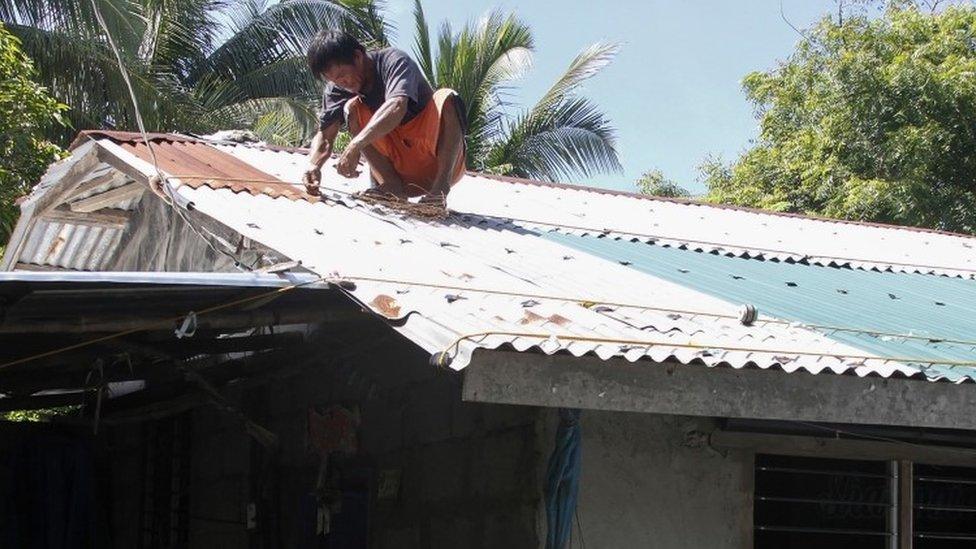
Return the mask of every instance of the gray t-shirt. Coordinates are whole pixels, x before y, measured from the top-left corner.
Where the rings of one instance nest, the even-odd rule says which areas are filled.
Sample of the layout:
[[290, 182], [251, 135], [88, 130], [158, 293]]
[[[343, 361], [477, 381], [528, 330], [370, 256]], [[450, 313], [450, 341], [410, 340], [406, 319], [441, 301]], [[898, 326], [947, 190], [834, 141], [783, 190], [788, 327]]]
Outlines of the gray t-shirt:
[[320, 129], [324, 129], [337, 121], [343, 121], [343, 110], [347, 101], [358, 95], [363, 98], [366, 105], [374, 112], [388, 99], [404, 96], [409, 99], [406, 113], [400, 125], [403, 125], [415, 118], [427, 105], [433, 94], [433, 90], [417, 64], [404, 51], [393, 48], [387, 48], [379, 50], [367, 52], [367, 56], [374, 62], [376, 73], [372, 88], [364, 94], [352, 93], [328, 82], [323, 95], [322, 107], [319, 119]]

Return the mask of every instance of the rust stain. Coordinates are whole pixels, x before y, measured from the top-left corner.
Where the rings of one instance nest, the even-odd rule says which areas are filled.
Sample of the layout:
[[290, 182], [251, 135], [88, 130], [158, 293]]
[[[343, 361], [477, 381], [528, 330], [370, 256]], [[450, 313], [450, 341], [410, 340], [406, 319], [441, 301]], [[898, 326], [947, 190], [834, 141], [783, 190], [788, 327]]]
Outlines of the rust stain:
[[388, 295], [380, 294], [373, 299], [370, 304], [373, 308], [379, 311], [383, 315], [388, 318], [397, 318], [400, 313], [400, 307], [396, 299]]
[[524, 313], [523, 317], [520, 321], [520, 324], [524, 325], [532, 323], [540, 323], [546, 320], [545, 318], [527, 309]]
[[66, 241], [64, 237], [59, 236], [54, 239], [49, 247], [45, 256], [45, 261], [51, 260], [53, 256], [60, 252], [61, 249]]
[[559, 326], [564, 326], [570, 323], [570, 320], [557, 314], [553, 314], [547, 319], [551, 322]]

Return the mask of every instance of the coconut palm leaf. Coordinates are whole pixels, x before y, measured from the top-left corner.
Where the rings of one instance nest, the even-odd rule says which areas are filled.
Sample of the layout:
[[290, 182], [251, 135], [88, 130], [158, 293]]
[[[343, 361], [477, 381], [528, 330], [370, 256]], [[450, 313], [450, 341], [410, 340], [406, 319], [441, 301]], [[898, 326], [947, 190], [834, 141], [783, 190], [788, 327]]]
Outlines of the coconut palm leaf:
[[567, 69], [533, 107], [503, 129], [498, 139], [492, 142], [482, 161], [485, 170], [502, 166], [512, 175], [552, 180], [580, 175], [588, 176], [600, 172], [620, 171], [621, 167], [615, 146], [615, 131], [599, 108], [589, 100], [574, 95], [582, 83], [596, 74], [612, 60], [618, 49], [616, 45], [597, 44], [584, 50], [572, 61]]
[[496, 137], [506, 104], [504, 97], [505, 85], [523, 75], [531, 66], [534, 44], [530, 28], [513, 15], [505, 15], [499, 11], [491, 11], [475, 24], [467, 24], [456, 34], [448, 23], [443, 24], [439, 30], [437, 57], [433, 64], [434, 86], [452, 88], [463, 98], [468, 129], [468, 156], [471, 163], [484, 154], [487, 142]]
[[597, 173], [620, 171], [621, 167], [615, 147], [614, 130], [597, 106], [586, 99], [577, 97], [566, 100], [555, 107], [544, 112], [531, 112], [518, 118], [504, 137], [493, 145], [484, 162], [486, 170], [497, 166], [508, 166], [508, 175], [547, 180], [556, 180], [580, 175], [587, 176]]
[[415, 41], [414, 46], [414, 53], [418, 64], [430, 83], [436, 87], [436, 76], [433, 70], [434, 65], [433, 54], [431, 47], [429, 27], [423, 9], [422, 4], [420, 0], [414, 0]]

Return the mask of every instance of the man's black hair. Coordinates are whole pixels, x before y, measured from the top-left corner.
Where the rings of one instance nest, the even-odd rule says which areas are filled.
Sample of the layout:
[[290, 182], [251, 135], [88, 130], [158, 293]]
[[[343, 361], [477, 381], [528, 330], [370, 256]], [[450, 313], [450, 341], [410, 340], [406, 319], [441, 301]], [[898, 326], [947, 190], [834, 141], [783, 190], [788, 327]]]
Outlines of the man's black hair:
[[353, 36], [346, 32], [339, 31], [321, 30], [312, 40], [308, 48], [307, 55], [308, 66], [316, 78], [320, 78], [323, 73], [335, 64], [353, 64], [355, 51], [366, 52], [365, 47]]

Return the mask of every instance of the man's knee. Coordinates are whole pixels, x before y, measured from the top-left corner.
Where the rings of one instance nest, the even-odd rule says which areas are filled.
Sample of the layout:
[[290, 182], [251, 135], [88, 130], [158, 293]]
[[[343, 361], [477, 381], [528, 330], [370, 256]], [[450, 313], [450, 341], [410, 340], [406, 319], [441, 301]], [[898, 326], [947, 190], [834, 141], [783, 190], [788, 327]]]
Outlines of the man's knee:
[[441, 112], [441, 128], [449, 127], [456, 128], [460, 131], [463, 127], [462, 118], [462, 108], [460, 102], [460, 97], [455, 93], [451, 93], [444, 101]]
[[354, 135], [358, 134], [362, 126], [360, 122], [360, 110], [362, 106], [362, 100], [358, 97], [354, 97], [346, 102], [343, 108], [346, 122], [349, 132]]

